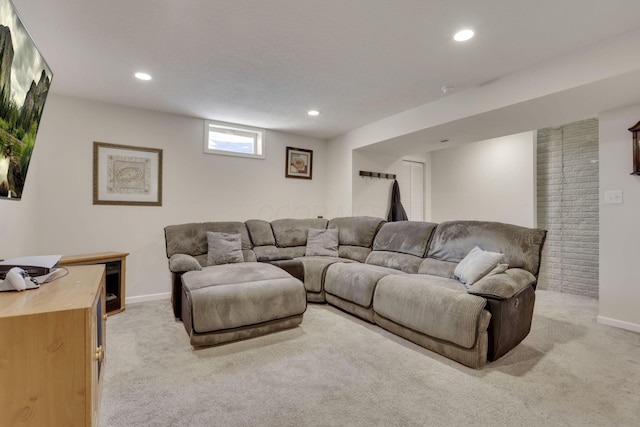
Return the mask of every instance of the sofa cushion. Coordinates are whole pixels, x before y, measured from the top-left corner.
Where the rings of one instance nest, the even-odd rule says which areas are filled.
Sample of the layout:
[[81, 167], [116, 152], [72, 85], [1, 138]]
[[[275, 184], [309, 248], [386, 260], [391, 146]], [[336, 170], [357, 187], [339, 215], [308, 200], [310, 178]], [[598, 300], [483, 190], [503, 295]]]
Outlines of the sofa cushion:
[[339, 245], [339, 257], [348, 259], [362, 263], [364, 263], [367, 257], [371, 252], [371, 248], [357, 246], [345, 245]]
[[546, 236], [546, 230], [529, 228], [503, 223], [480, 221], [451, 221], [438, 224], [432, 238], [428, 252], [428, 257], [444, 261], [459, 262], [477, 245], [485, 250], [504, 254], [504, 262], [515, 268], [523, 268], [537, 276], [539, 270], [541, 250]]
[[459, 290], [450, 289], [440, 286], [431, 286], [423, 280], [416, 280], [406, 276], [386, 276], [379, 281], [375, 291], [373, 307], [375, 313], [397, 324], [426, 335], [469, 349], [475, 346], [479, 332], [485, 332], [488, 326], [490, 316], [482, 315], [486, 304], [485, 299]]
[[436, 286], [459, 291], [463, 292], [467, 292], [467, 287], [458, 280], [454, 278], [454, 279], [437, 276], [420, 274], [411, 274], [410, 276], [413, 281], [421, 282], [429, 286]]
[[305, 256], [296, 259], [302, 262], [304, 270], [304, 283], [308, 292], [319, 293], [323, 292], [324, 288], [325, 275], [327, 267], [332, 264], [337, 263], [354, 262], [354, 261], [347, 259], [335, 257], [311, 256]]
[[321, 256], [338, 257], [338, 229], [309, 229], [307, 242], [305, 256]]
[[344, 245], [371, 248], [375, 236], [381, 224], [385, 222], [382, 218], [366, 216], [357, 216], [353, 217], [346, 217], [334, 218], [329, 221], [326, 229], [339, 229], [339, 244]]
[[428, 222], [402, 221], [397, 222], [390, 222], [383, 224], [379, 231], [376, 235], [373, 244], [373, 251], [384, 251], [401, 253], [423, 258], [425, 257], [430, 237], [437, 224]]
[[293, 246], [295, 247], [278, 248], [279, 253], [283, 256], [293, 258], [304, 257], [306, 252], [306, 246]]
[[437, 224], [426, 222], [404, 221], [384, 223], [376, 235], [373, 244], [373, 250], [368, 256], [365, 262], [369, 264], [387, 267], [403, 271], [409, 273], [417, 273], [425, 255], [430, 237]]
[[237, 234], [214, 232], [207, 232], [208, 248], [207, 264], [210, 266], [215, 265], [235, 263], [243, 262], [244, 258], [242, 252], [241, 235]]
[[283, 248], [301, 246], [306, 246], [308, 234], [308, 230], [311, 228], [316, 229], [326, 229], [328, 220], [320, 218], [313, 219], [285, 219], [275, 220], [271, 222], [271, 225], [277, 246]]
[[249, 235], [254, 246], [275, 246], [276, 244], [275, 238], [273, 234], [273, 231], [269, 222], [264, 220], [252, 219], [245, 222]]
[[476, 245], [455, 268], [454, 275], [464, 284], [469, 286], [486, 275], [497, 266], [504, 257], [501, 253], [485, 251]]
[[432, 275], [449, 278], [451, 279], [455, 279], [454, 271], [458, 263], [456, 262], [439, 260], [434, 258], [425, 258], [422, 262], [418, 270], [418, 274]]
[[326, 293], [330, 294], [363, 307], [370, 307], [373, 299], [373, 293], [377, 284], [380, 279], [389, 275], [404, 275], [405, 273], [393, 269], [372, 265], [356, 263], [337, 263], [329, 266], [326, 271], [324, 287]]
[[366, 264], [381, 266], [399, 270], [408, 273], [417, 273], [420, 266], [423, 260], [423, 258], [417, 256], [401, 253], [378, 250], [373, 250], [368, 256], [365, 261]]
[[185, 273], [182, 277], [183, 284], [188, 283], [191, 291], [205, 287], [238, 283], [275, 279], [285, 277], [289, 277], [288, 273], [268, 263], [252, 262], [247, 262], [205, 267], [198, 271], [192, 271]]
[[255, 254], [257, 259], [264, 258], [268, 258], [272, 259], [276, 258], [280, 258], [284, 255], [280, 251], [280, 249], [275, 246], [268, 245], [266, 246], [256, 246], [253, 250]]

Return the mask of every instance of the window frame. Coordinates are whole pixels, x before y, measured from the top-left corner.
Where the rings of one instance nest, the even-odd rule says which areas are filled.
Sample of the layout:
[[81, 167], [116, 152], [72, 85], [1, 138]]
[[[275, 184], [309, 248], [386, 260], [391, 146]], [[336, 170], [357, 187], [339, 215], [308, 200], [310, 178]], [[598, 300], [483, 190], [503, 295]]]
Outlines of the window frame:
[[[266, 158], [266, 132], [264, 129], [237, 124], [209, 120], [205, 120], [204, 127], [204, 140], [203, 149], [205, 154], [211, 154], [249, 158], [265, 160]], [[255, 135], [253, 151], [255, 153], [245, 153], [227, 150], [212, 148], [209, 147], [209, 140], [210, 132], [216, 129], [235, 131], [243, 133], [247, 133]]]

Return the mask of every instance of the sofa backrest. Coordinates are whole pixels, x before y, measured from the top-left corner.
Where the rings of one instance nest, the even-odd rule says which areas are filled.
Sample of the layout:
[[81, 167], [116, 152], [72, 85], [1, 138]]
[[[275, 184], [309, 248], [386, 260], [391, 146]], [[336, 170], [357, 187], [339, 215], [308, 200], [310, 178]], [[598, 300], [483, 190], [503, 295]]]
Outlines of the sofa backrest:
[[338, 250], [340, 258], [348, 258], [360, 262], [364, 262], [371, 251], [374, 239], [379, 229], [386, 222], [382, 218], [367, 216], [357, 216], [353, 217], [343, 217], [331, 219], [328, 223], [327, 229], [339, 229], [339, 243]]
[[271, 222], [253, 219], [245, 222], [249, 235], [254, 246], [253, 249], [257, 257], [274, 257], [281, 256], [300, 257], [305, 256], [308, 233], [309, 229], [339, 229], [339, 257], [347, 258], [361, 262], [365, 260], [370, 251], [376, 233], [384, 220], [380, 218], [364, 216], [358, 217], [346, 217], [329, 220], [321, 218], [309, 219], [279, 219]]
[[270, 222], [263, 220], [253, 219], [245, 222], [248, 232], [254, 246], [253, 250], [257, 258], [264, 257], [275, 257], [282, 256], [279, 249], [276, 245], [276, 242]]
[[[309, 229], [326, 229], [328, 220], [321, 218], [313, 218], [311, 219], [280, 219], [272, 221], [270, 224], [273, 234], [273, 240], [276, 245], [260, 245], [264, 248], [259, 248], [255, 241], [256, 247], [254, 247], [257, 256], [261, 256], [271, 254], [275, 254], [274, 249], [280, 255], [294, 257], [301, 257], [305, 255], [308, 232]], [[257, 240], [261, 243], [270, 243], [266, 236], [266, 227], [263, 228], [265, 232], [263, 237]]]
[[433, 234], [427, 255], [429, 258], [444, 262], [440, 263], [431, 261], [429, 267], [425, 268], [428, 263], [424, 264], [421, 273], [438, 274], [435, 269], [447, 264], [460, 262], [476, 245], [485, 251], [498, 252], [504, 254], [504, 261], [512, 268], [522, 268], [532, 273], [537, 277], [540, 265], [541, 251], [546, 235], [546, 230], [522, 227], [515, 225], [495, 222], [479, 221], [450, 221], [438, 224]]
[[252, 244], [245, 224], [241, 222], [207, 222], [205, 223], [188, 223], [176, 225], [172, 225], [165, 227], [165, 235], [166, 251], [168, 259], [175, 254], [185, 254], [193, 256], [199, 261], [201, 265], [205, 266], [208, 252], [207, 231], [216, 232], [221, 232], [241, 235], [243, 256], [245, 261], [255, 261], [255, 255], [252, 250]]
[[254, 246], [275, 246], [276, 242], [271, 225], [268, 221], [256, 219], [252, 219], [245, 222], [249, 235]]
[[401, 221], [385, 223], [378, 232], [373, 243], [373, 250], [366, 259], [366, 263], [392, 268], [409, 273], [417, 273], [420, 265], [423, 261], [426, 254], [429, 242], [432, 234], [437, 224], [428, 222]]

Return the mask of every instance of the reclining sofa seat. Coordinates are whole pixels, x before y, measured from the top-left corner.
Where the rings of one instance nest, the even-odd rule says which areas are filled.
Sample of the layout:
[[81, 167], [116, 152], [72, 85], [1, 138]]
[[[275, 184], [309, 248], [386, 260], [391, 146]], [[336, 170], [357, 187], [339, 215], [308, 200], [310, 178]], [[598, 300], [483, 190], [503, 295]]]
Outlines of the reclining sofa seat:
[[[531, 229], [503, 223], [472, 221], [453, 221], [439, 224], [434, 231], [426, 258], [419, 268], [419, 273], [400, 282], [391, 277], [385, 278], [379, 282], [374, 299], [375, 322], [380, 326], [436, 352], [471, 367], [480, 367], [488, 360], [496, 360], [518, 344], [529, 333], [533, 314], [534, 294], [542, 247], [546, 234], [544, 230]], [[488, 275], [473, 284], [468, 288], [455, 278], [454, 272], [457, 265], [476, 245], [488, 251], [503, 253], [503, 262], [510, 266], [504, 273]], [[400, 304], [405, 310], [398, 310]]]
[[491, 313], [491, 321], [488, 327], [488, 360], [493, 361], [504, 355], [524, 339], [530, 331], [535, 299], [535, 290], [540, 267], [542, 249], [546, 238], [546, 230], [529, 228], [510, 224], [484, 221], [448, 221], [438, 225], [433, 235], [427, 257], [419, 269], [419, 274], [429, 274], [455, 280], [454, 272], [457, 265], [476, 245], [487, 251], [502, 253], [504, 257], [502, 262], [510, 266], [504, 273], [486, 276], [473, 284], [466, 292], [486, 299], [486, 310]]
[[405, 275], [409, 273], [417, 273], [420, 265], [424, 258], [429, 240], [436, 224], [425, 222], [402, 221], [384, 223], [376, 235], [373, 244], [373, 248], [362, 264], [348, 264], [332, 265], [327, 271], [324, 284], [327, 302], [368, 321], [374, 323], [373, 306], [374, 291], [378, 281], [387, 276], [394, 275]]

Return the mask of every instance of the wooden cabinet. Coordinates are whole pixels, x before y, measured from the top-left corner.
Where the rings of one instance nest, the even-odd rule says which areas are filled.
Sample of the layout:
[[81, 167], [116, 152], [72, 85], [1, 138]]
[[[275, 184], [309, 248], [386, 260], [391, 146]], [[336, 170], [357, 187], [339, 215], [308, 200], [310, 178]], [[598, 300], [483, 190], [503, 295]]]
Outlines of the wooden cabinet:
[[76, 255], [67, 255], [62, 257], [59, 262], [60, 266], [84, 265], [101, 264], [105, 265], [106, 275], [106, 311], [108, 315], [114, 314], [125, 310], [126, 284], [126, 257], [130, 254], [121, 252], [103, 252], [101, 253], [96, 253]]
[[105, 314], [105, 268], [101, 265], [94, 266], [68, 267], [69, 274], [52, 282], [43, 284], [40, 288], [18, 292], [0, 292], [0, 426], [96, 426], [104, 368], [106, 343]]

